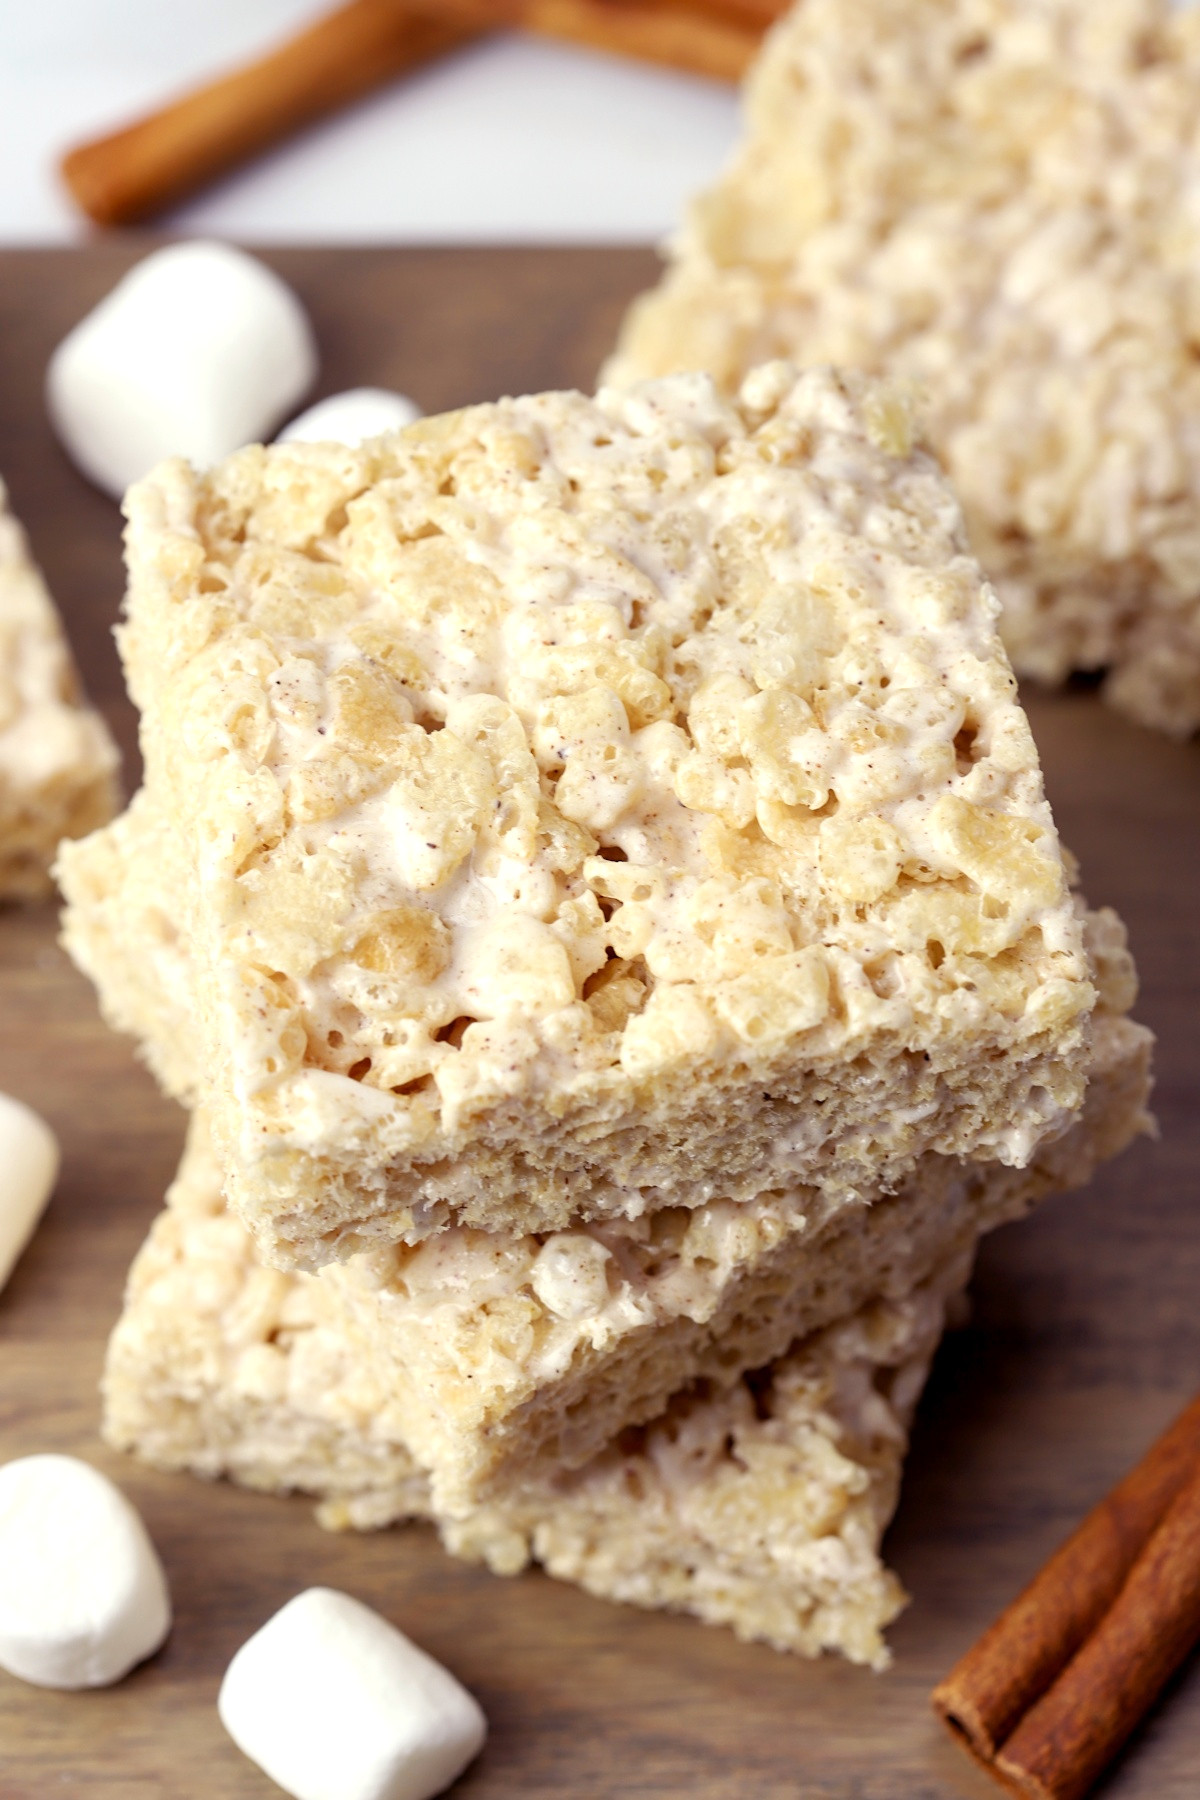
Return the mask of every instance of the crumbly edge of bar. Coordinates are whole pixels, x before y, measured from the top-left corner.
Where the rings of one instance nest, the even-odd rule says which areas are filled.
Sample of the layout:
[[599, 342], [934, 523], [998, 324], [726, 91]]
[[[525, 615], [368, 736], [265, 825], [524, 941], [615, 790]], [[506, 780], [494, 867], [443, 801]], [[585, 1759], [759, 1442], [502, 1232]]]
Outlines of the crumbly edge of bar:
[[[325, 1270], [320, 1277], [290, 1277], [256, 1266], [248, 1238], [221, 1206], [219, 1179], [199, 1117], [160, 1231], [168, 1239], [175, 1212], [182, 1234], [196, 1216], [215, 1246], [208, 1263], [240, 1255], [245, 1266], [237, 1313], [249, 1347], [246, 1401], [272, 1369], [277, 1380], [285, 1365], [261, 1346], [284, 1296], [293, 1307], [320, 1305], [320, 1316], [347, 1346], [351, 1380], [387, 1397], [380, 1429], [408, 1445], [437, 1476], [438, 1511], [463, 1511], [466, 1471], [489, 1470], [495, 1487], [544, 1478], [547, 1467], [584, 1461], [608, 1421], [610, 1435], [653, 1414], [685, 1382], [701, 1376], [715, 1388], [776, 1355], [798, 1332], [854, 1307], [868, 1291], [895, 1297], [926, 1276], [936, 1262], [973, 1243], [978, 1232], [1024, 1213], [1046, 1193], [1079, 1185], [1149, 1123], [1146, 1114], [1150, 1034], [1119, 1014], [1130, 998], [1131, 970], [1118, 920], [1104, 913], [1092, 915], [1089, 931], [1101, 986], [1114, 1008], [1098, 1017], [1085, 1115], [1061, 1139], [1042, 1147], [1031, 1170], [962, 1170], [930, 1158], [926, 1189], [832, 1218], [814, 1243], [797, 1234], [750, 1261], [724, 1285], [705, 1319], [681, 1318], [635, 1329], [615, 1354], [574, 1358], [566, 1379], [547, 1380], [533, 1400], [506, 1420], [508, 1444], [485, 1431], [503, 1413], [505, 1360], [529, 1357], [529, 1317], [537, 1309], [529, 1291], [489, 1296], [489, 1268], [474, 1279], [475, 1314], [457, 1332], [475, 1364], [474, 1383], [492, 1389], [493, 1411], [454, 1402], [470, 1385], [452, 1365], [420, 1368], [414, 1335], [396, 1328], [404, 1313], [376, 1283], [381, 1270], [359, 1266]], [[429, 1344], [453, 1343], [451, 1318], [422, 1318]], [[204, 1274], [204, 1258], [191, 1257], [196, 1280], [223, 1305], [224, 1291]], [[472, 1294], [472, 1266], [448, 1269], [453, 1288]], [[507, 1447], [507, 1465], [488, 1461]]]
[[[686, 368], [706, 368], [732, 391], [748, 368], [771, 357], [838, 361], [917, 380], [927, 397], [930, 434], [962, 498], [973, 545], [1004, 600], [1003, 633], [1019, 672], [1057, 682], [1074, 669], [1109, 669], [1104, 696], [1142, 723], [1182, 737], [1200, 726], [1200, 461], [1187, 424], [1200, 405], [1200, 376], [1192, 350], [1197, 232], [1190, 215], [1200, 29], [1191, 10], [1145, 0], [1105, 15], [1071, 0], [1033, 15], [1008, 0], [934, 8], [885, 0], [820, 0], [797, 9], [772, 35], [749, 83], [747, 135], [724, 176], [692, 208], [661, 284], [631, 307], [605, 377], [620, 385]], [[1003, 97], [1039, 93], [1031, 113]]]
[[[726, 1258], [730, 1271], [695, 1308], [630, 1321], [637, 1289], [623, 1284], [612, 1301], [621, 1324], [606, 1339], [599, 1318], [583, 1322], [568, 1354], [553, 1347], [554, 1316], [527, 1284], [537, 1245], [439, 1240], [416, 1255], [435, 1258], [432, 1277], [443, 1274], [460, 1303], [425, 1312], [397, 1296], [386, 1265], [360, 1260], [324, 1271], [320, 1279], [323, 1310], [353, 1350], [352, 1364], [386, 1394], [388, 1425], [433, 1473], [439, 1513], [460, 1513], [493, 1492], [561, 1465], [580, 1466], [623, 1427], [651, 1418], [684, 1383], [701, 1377], [718, 1387], [783, 1353], [789, 1343], [853, 1309], [867, 1294], [903, 1294], [955, 1250], [973, 1244], [978, 1233], [1024, 1213], [1047, 1192], [1078, 1186], [1145, 1127], [1150, 1034], [1124, 1017], [1098, 1018], [1085, 1114], [1062, 1139], [1042, 1147], [1031, 1170], [971, 1169], [932, 1156], [906, 1193], [827, 1216], [812, 1234], [786, 1228], [782, 1215], [719, 1223], [758, 1243]], [[186, 1214], [198, 1189], [214, 1205], [221, 1186], [199, 1117], [172, 1202]], [[710, 1235], [698, 1219], [685, 1242], [691, 1256], [719, 1252], [720, 1226]], [[573, 1255], [605, 1240], [573, 1234]], [[1113, 932], [1112, 952], [1123, 954], [1123, 939]], [[278, 1291], [263, 1271], [262, 1293]]]
[[84, 835], [111, 818], [118, 805], [117, 752], [99, 715], [85, 704], [60, 620], [41, 575], [30, 557], [24, 533], [8, 508], [6, 490], [0, 481], [0, 899], [32, 898], [50, 890], [50, 866], [60, 839]]
[[196, 1036], [191, 1002], [189, 957], [176, 901], [183, 875], [172, 855], [173, 837], [155, 830], [145, 789], [139, 789], [124, 812], [103, 829], [60, 846], [55, 871], [65, 904], [60, 918], [61, 942], [76, 965], [94, 984], [103, 1018], [114, 1030], [132, 1035], [142, 1056], [167, 1094], [190, 1105], [197, 1099]]
[[[878, 1560], [878, 1541], [895, 1505], [907, 1425], [941, 1328], [945, 1297], [965, 1281], [969, 1257], [909, 1296], [876, 1303], [797, 1347], [774, 1367], [719, 1393], [695, 1385], [675, 1400], [660, 1420], [625, 1435], [581, 1472], [525, 1487], [442, 1528], [447, 1548], [510, 1575], [532, 1560], [599, 1595], [640, 1605], [681, 1610], [804, 1655], [837, 1648], [855, 1661], [884, 1666], [883, 1628], [904, 1604], [900, 1586]], [[430, 1512], [428, 1486], [394, 1428], [387, 1403], [324, 1304], [327, 1276], [288, 1276], [257, 1263], [250, 1238], [209, 1190], [181, 1196], [157, 1221], [131, 1272], [124, 1313], [111, 1338], [104, 1380], [104, 1436], [157, 1467], [230, 1478], [257, 1490], [307, 1492], [321, 1499], [320, 1519], [329, 1527], [373, 1528]]]
[[[173, 854], [174, 842], [143, 790], [120, 820], [80, 845], [64, 846], [59, 867], [65, 894], [64, 941], [77, 962], [96, 981], [106, 1015], [114, 1025], [134, 1032], [167, 1089], [188, 1101], [196, 1098], [190, 962], [168, 900], [184, 879]], [[437, 1208], [423, 1201], [414, 1216], [414, 1237], [455, 1219], [482, 1229], [562, 1230], [590, 1217], [619, 1219], [677, 1204], [694, 1207], [719, 1199], [753, 1198], [764, 1186], [760, 1171], [737, 1166], [743, 1129], [737, 1102], [748, 1094], [765, 1119], [757, 1121], [759, 1139], [792, 1126], [803, 1099], [778, 1121], [783, 1105], [742, 1083], [720, 1115], [708, 1090], [689, 1109], [702, 1134], [691, 1140], [690, 1153], [701, 1167], [721, 1162], [723, 1181], [696, 1182], [689, 1169], [687, 1140], [669, 1142], [671, 1163], [660, 1158], [647, 1172], [661, 1176], [655, 1192], [650, 1181], [624, 1187], [614, 1177], [615, 1156], [610, 1154], [604, 1178], [590, 1182], [579, 1161], [539, 1169], [534, 1145], [519, 1141], [524, 1112], [516, 1110], [508, 1124], [512, 1148], [468, 1147], [459, 1163], [422, 1176], [446, 1184]], [[813, 1206], [853, 1203], [907, 1179], [919, 1152], [913, 1147], [889, 1169], [874, 1140], [874, 1124], [887, 1103], [924, 1113], [926, 1127], [939, 1106], [945, 1116], [966, 1112], [962, 1090], [951, 1087], [932, 1060], [903, 1054], [871, 1082], [863, 1061], [833, 1068], [830, 1081], [801, 1087], [827, 1115], [842, 1101], [841, 1167], [821, 1168], [824, 1190]], [[1005, 1138], [995, 1149], [1017, 1161], [1079, 1102], [1085, 1041], [1082, 1032], [1072, 1058], [1049, 1052], [1018, 1075], [1026, 1088], [1042, 1089], [1021, 1122], [1013, 1072], [995, 1058], [979, 1062], [1009, 1082]], [[386, 1199], [384, 1217], [339, 1236], [340, 1256], [372, 1244], [384, 1254], [395, 1218]], [[673, 1117], [667, 1111], [642, 1122], [634, 1154], [670, 1126], [680, 1133], [687, 1115], [682, 1103]], [[318, 1219], [334, 1220], [364, 1195], [350, 1190], [320, 1197]], [[232, 1167], [230, 1189], [252, 1221], [264, 1211], [259, 1181], [243, 1195]], [[311, 1254], [266, 1239], [271, 1260], [316, 1262]], [[308, 1158], [307, 1179], [337, 1187], [337, 1169]], [[775, 1182], [795, 1186], [798, 1175], [785, 1165], [773, 1172]], [[857, 1145], [850, 1134], [852, 1119], [862, 1126]], [[947, 1155], [956, 1147], [952, 1138], [938, 1140]], [[681, 1192], [675, 1170], [686, 1170]]]
[[758, 1068], [758, 1081], [731, 1087], [701, 1078], [673, 1083], [665, 1104], [647, 1105], [617, 1129], [588, 1138], [534, 1136], [545, 1115], [508, 1107], [489, 1116], [489, 1141], [461, 1143], [452, 1161], [387, 1163], [290, 1151], [261, 1152], [247, 1164], [237, 1157], [250, 1129], [213, 1095], [213, 1125], [232, 1202], [254, 1231], [266, 1256], [281, 1267], [313, 1267], [395, 1239], [417, 1243], [452, 1225], [509, 1233], [566, 1230], [574, 1220], [629, 1219], [666, 1206], [698, 1206], [718, 1196], [743, 1202], [784, 1185], [815, 1186], [836, 1205], [901, 1186], [927, 1153], [1024, 1163], [1042, 1137], [1064, 1126], [1083, 1101], [1088, 1033], [1079, 1025], [1058, 1039], [1048, 1031], [1033, 1053], [1020, 1057], [997, 1045], [982, 1045], [970, 1070], [936, 1066], [926, 1052], [899, 1051], [890, 1058], [868, 1054], [794, 1076]]
[[[537, 1294], [537, 1246], [471, 1238], [459, 1249], [446, 1238], [411, 1257], [359, 1258], [327, 1272], [364, 1358], [407, 1371], [394, 1390], [409, 1442], [435, 1475], [439, 1506], [444, 1511], [481, 1498], [493, 1483], [549, 1466], [578, 1466], [622, 1426], [652, 1417], [684, 1382], [701, 1376], [719, 1384], [782, 1353], [788, 1344], [856, 1306], [869, 1294], [907, 1290], [954, 1247], [1026, 1211], [1048, 1192], [1079, 1186], [1147, 1125], [1151, 1034], [1126, 1019], [1099, 1018], [1084, 1113], [1063, 1138], [1041, 1148], [1028, 1170], [968, 1166], [930, 1155], [898, 1195], [823, 1213], [819, 1195], [789, 1195], [790, 1206], [758, 1203], [671, 1225], [683, 1235], [674, 1260], [665, 1233], [658, 1237], [662, 1293], [619, 1280], [611, 1296], [612, 1325], [603, 1306], [571, 1328], [562, 1325]], [[613, 1268], [638, 1252], [627, 1237], [578, 1231], [546, 1240], [552, 1279], [565, 1283], [567, 1299], [596, 1280], [596, 1258], [611, 1250]], [[691, 1258], [712, 1256], [714, 1278], [688, 1297]], [[722, 1232], [742, 1235], [738, 1252], [722, 1246]], [[454, 1285], [421, 1293], [421, 1281], [441, 1278]], [[425, 1258], [429, 1275], [405, 1270]], [[806, 1198], [811, 1209], [806, 1220], [796, 1214]], [[572, 1289], [568, 1262], [579, 1269]]]
[[650, 1608], [684, 1608], [743, 1637], [810, 1656], [835, 1647], [854, 1662], [884, 1668], [889, 1658], [881, 1633], [906, 1603], [903, 1589], [879, 1558], [880, 1539], [896, 1507], [909, 1425], [944, 1324], [947, 1303], [960, 1293], [972, 1263], [969, 1251], [904, 1299], [877, 1302], [801, 1344], [768, 1370], [717, 1393], [701, 1383], [677, 1399], [661, 1420], [626, 1434], [584, 1469], [548, 1484], [552, 1504], [545, 1506], [538, 1488], [523, 1491], [521, 1500], [442, 1527], [447, 1544], [460, 1554], [475, 1554], [502, 1572], [515, 1564], [521, 1545], [554, 1576], [576, 1582], [594, 1594]]
[[[435, 420], [355, 453], [316, 448], [245, 452], [203, 478], [173, 464], [130, 495], [130, 595], [123, 641], [155, 804], [178, 837], [205, 1083], [234, 1192], [275, 1257], [317, 1260], [353, 1247], [356, 1227], [417, 1235], [457, 1203], [445, 1168], [480, 1148], [471, 1180], [493, 1191], [520, 1147], [546, 1140], [546, 1225], [577, 1209], [570, 1175], [666, 1189], [679, 1175], [613, 1130], [653, 1109], [659, 1139], [678, 1121], [690, 1157], [761, 1159], [752, 1119], [730, 1143], [704, 1141], [697, 1091], [773, 1085], [807, 1062], [818, 1085], [833, 1066], [902, 1051], [954, 1072], [941, 1091], [950, 1115], [967, 1044], [1045, 1056], [1049, 1088], [1077, 1077], [1090, 994], [1034, 748], [951, 493], [912, 440], [903, 404], [869, 382], [775, 364], [727, 404], [699, 377], [597, 396], [545, 395]], [[969, 1092], [962, 1120], [905, 1121], [891, 1179], [923, 1148], [991, 1153], [985, 1134], [1021, 1109], [1019, 1092]], [[819, 1182], [842, 1123], [833, 1107], [824, 1146], [784, 1175]], [[536, 1192], [536, 1157], [509, 1184]], [[852, 1166], [831, 1179], [872, 1184]], [[747, 1187], [779, 1180], [758, 1165]]]
[[[1070, 568], [1052, 573], [1027, 547], [1004, 542], [992, 553], [981, 538], [980, 549], [990, 563], [1003, 604], [1002, 626], [1007, 646], [1020, 674], [1053, 686], [1075, 671], [1102, 672], [1101, 693], [1108, 703], [1143, 726], [1183, 740], [1200, 729], [1200, 603], [1180, 606], [1179, 584], [1165, 581], [1152, 556], [1142, 554], [1097, 570], [1094, 562], [1078, 555]], [[1188, 577], [1200, 595], [1200, 522], [1196, 528], [1195, 564]]]

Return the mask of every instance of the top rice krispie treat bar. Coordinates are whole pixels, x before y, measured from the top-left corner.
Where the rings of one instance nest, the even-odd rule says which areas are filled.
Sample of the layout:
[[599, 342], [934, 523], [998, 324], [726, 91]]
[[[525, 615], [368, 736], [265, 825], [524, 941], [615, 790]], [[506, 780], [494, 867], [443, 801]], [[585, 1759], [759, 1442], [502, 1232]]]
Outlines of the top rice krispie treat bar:
[[50, 888], [49, 867], [60, 839], [85, 835], [111, 817], [117, 806], [116, 750], [100, 717], [84, 704], [61, 624], [41, 576], [30, 558], [23, 531], [8, 509], [7, 492], [0, 481], [0, 899], [32, 897]]
[[804, 0], [772, 34], [749, 82], [747, 135], [726, 175], [693, 206], [661, 287], [633, 307], [607, 379], [622, 382], [703, 366], [732, 391], [748, 369], [774, 356], [853, 365], [912, 379], [925, 391], [931, 439], [962, 499], [972, 543], [1001, 594], [1005, 638], [1019, 673], [1058, 682], [1073, 669], [1108, 669], [1107, 697], [1142, 722], [1184, 735], [1200, 725], [1200, 366], [1200, 219], [1194, 198], [1200, 179], [1200, 8], [1146, 0]]
[[385, 1237], [414, 1241], [452, 1222], [519, 1232], [806, 1182], [845, 1198], [898, 1181], [926, 1150], [1019, 1164], [1080, 1105], [1093, 989], [1030, 734], [994, 624], [996, 601], [965, 549], [958, 506], [895, 394], [864, 379], [774, 365], [754, 373], [731, 401], [698, 375], [598, 395], [551, 394], [469, 409], [355, 449], [307, 445], [247, 449], [203, 476], [175, 462], [130, 492], [125, 657], [190, 958], [200, 1083], [232, 1202], [275, 1261], [312, 1266]]

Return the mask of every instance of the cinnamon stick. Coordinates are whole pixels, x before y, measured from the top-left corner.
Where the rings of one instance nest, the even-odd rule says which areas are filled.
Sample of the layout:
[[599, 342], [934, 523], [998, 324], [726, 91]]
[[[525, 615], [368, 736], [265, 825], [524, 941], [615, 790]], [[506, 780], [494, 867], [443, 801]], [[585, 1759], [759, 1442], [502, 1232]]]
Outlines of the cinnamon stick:
[[295, 37], [248, 66], [216, 79], [119, 131], [73, 148], [63, 159], [60, 172], [78, 204], [97, 224], [131, 224], [165, 209], [271, 145], [399, 75], [468, 40], [482, 29], [450, 8], [413, 5], [410, 0], [351, 0]]
[[1200, 1398], [1196, 1399], [1155, 1443], [1140, 1464], [1098, 1505], [1016, 1600], [933, 1693], [933, 1706], [962, 1746], [1012, 1791], [1035, 1800], [1077, 1800], [1116, 1751], [1200, 1631]]
[[1200, 1466], [1176, 1498], [1134, 1564], [1114, 1604], [1048, 1692], [1033, 1707], [998, 1752], [997, 1769], [1028, 1800], [1080, 1800], [1125, 1741], [1200, 1634]]
[[784, 0], [351, 0], [289, 41], [248, 66], [206, 84], [115, 133], [75, 146], [61, 161], [62, 178], [84, 212], [101, 226], [136, 223], [178, 202], [261, 151], [400, 75], [488, 30], [507, 24], [721, 79], [738, 80], [757, 48], [761, 29], [779, 10]]
[[655, 0], [661, 9], [670, 11], [706, 13], [730, 26], [736, 26], [759, 35], [765, 31], [794, 4], [794, 0]]
[[631, 4], [624, 0], [525, 0], [517, 9], [517, 20], [524, 28], [546, 35], [721, 80], [739, 81], [758, 49], [758, 33], [720, 16], [716, 10], [683, 9], [670, 5]]

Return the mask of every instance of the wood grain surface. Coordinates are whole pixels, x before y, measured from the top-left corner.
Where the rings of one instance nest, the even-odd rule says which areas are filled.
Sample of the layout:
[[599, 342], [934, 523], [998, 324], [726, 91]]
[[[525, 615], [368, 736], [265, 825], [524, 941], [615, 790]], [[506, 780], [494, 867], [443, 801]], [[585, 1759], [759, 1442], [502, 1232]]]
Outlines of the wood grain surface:
[[[710, 1800], [982, 1800], [997, 1791], [944, 1740], [927, 1707], [930, 1687], [1200, 1382], [1200, 1235], [1197, 1230], [1200, 1099], [1200, 747], [1171, 744], [1120, 721], [1087, 691], [1027, 696], [1061, 828], [1082, 861], [1089, 895], [1117, 906], [1128, 920], [1144, 983], [1138, 1014], [1159, 1033], [1158, 1143], [1142, 1142], [1083, 1194], [1049, 1205], [1032, 1222], [997, 1233], [982, 1255], [971, 1324], [946, 1340], [921, 1409], [901, 1509], [886, 1546], [914, 1601], [891, 1635], [896, 1664], [883, 1676], [780, 1656], [685, 1619], [642, 1614], [592, 1600], [535, 1572], [508, 1583], [450, 1561], [423, 1527], [345, 1538], [319, 1532], [306, 1505], [153, 1474], [103, 1449], [96, 1436], [96, 1382], [127, 1266], [158, 1206], [181, 1146], [182, 1118], [97, 1016], [91, 993], [57, 947], [52, 908], [0, 911], [0, 1085], [42, 1109], [63, 1140], [65, 1170], [43, 1226], [0, 1300], [0, 1459], [47, 1448], [76, 1452], [116, 1476], [143, 1511], [169, 1572], [177, 1619], [165, 1651], [116, 1689], [76, 1696], [42, 1692], [0, 1674], [0, 1793], [5, 1800], [185, 1796], [261, 1800], [278, 1791], [224, 1737], [213, 1702], [235, 1647], [295, 1590], [318, 1581], [344, 1588], [378, 1608], [449, 1665], [482, 1699], [493, 1729], [485, 1754], [454, 1791], [473, 1800], [546, 1796], [695, 1796]], [[321, 393], [361, 383], [401, 386], [429, 410], [548, 385], [590, 384], [626, 299], [652, 276], [645, 251], [291, 251], [268, 255], [310, 306], [323, 354]], [[135, 782], [134, 728], [109, 639], [121, 592], [118, 510], [75, 476], [50, 437], [40, 397], [46, 358], [58, 339], [146, 246], [132, 237], [83, 250], [0, 254], [0, 467], [64, 612], [91, 690], [115, 728]], [[1193, 1800], [1200, 1791], [1200, 1668], [1185, 1668], [1102, 1790], [1105, 1800]]]

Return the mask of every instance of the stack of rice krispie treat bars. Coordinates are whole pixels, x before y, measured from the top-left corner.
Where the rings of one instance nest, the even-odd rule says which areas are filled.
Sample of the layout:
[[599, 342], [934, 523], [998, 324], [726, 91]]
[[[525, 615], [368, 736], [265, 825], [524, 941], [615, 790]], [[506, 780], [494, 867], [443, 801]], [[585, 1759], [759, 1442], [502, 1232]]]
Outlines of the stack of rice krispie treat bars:
[[30, 556], [23, 530], [8, 507], [7, 491], [0, 480], [0, 902], [38, 897], [50, 889], [50, 867], [60, 840], [90, 832], [110, 818], [117, 807], [117, 752], [99, 715], [86, 705], [56, 609], [41, 575]]
[[1120, 922], [1074, 898], [985, 581], [965, 548], [958, 506], [897, 393], [865, 379], [772, 364], [724, 398], [703, 375], [478, 406], [367, 444], [252, 447], [203, 475], [169, 463], [128, 497], [130, 584], [121, 650], [142, 721], [146, 784], [122, 819], [61, 854], [68, 947], [164, 1084], [194, 1113], [182, 1170], [134, 1268], [105, 1374], [106, 1434], [154, 1464], [317, 1496], [324, 1523], [364, 1527], [429, 1516], [450, 1549], [509, 1574], [532, 1560], [600, 1595], [691, 1611], [783, 1648], [884, 1662], [883, 1630], [904, 1599], [878, 1548], [896, 1499], [908, 1424], [945, 1319], [964, 1289], [979, 1234], [1082, 1180], [1145, 1126], [1150, 1036], [1126, 1017], [1135, 984]]

